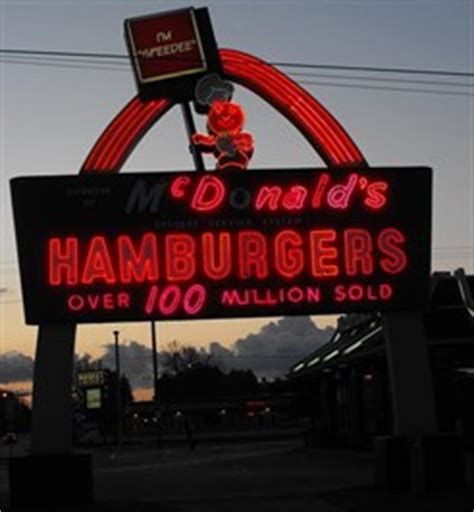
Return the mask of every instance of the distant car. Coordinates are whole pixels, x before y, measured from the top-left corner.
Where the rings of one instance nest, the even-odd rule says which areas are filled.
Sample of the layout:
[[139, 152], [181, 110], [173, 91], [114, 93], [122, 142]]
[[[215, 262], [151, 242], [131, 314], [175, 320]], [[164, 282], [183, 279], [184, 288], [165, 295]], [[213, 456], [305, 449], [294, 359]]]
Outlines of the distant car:
[[13, 445], [17, 443], [17, 437], [15, 433], [11, 432], [9, 432], [4, 435], [2, 439], [2, 444], [5, 445]]

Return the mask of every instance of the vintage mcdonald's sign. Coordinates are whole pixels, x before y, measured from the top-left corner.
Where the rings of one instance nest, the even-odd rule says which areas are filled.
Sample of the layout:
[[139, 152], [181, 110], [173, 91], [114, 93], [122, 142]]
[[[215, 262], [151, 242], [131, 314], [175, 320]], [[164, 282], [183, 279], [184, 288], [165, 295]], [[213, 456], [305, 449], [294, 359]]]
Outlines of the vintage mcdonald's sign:
[[30, 324], [45, 323], [123, 321], [155, 319], [183, 319], [327, 313], [420, 308], [426, 303], [430, 270], [431, 218], [431, 168], [366, 168], [362, 170], [318, 169], [259, 170], [201, 174], [192, 172], [16, 178], [11, 182], [26, 320]]

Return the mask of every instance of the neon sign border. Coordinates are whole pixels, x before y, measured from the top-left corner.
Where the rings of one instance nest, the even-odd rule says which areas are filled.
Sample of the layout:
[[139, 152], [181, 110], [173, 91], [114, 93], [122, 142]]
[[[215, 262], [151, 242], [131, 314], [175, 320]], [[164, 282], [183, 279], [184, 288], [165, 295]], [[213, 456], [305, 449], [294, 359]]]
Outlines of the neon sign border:
[[[364, 167], [368, 165], [359, 149], [338, 121], [314, 98], [306, 90], [273, 66], [254, 56], [233, 49], [221, 49], [219, 52], [222, 64], [224, 77], [249, 89], [265, 100], [289, 120], [309, 142], [329, 167]], [[119, 172], [129, 155], [148, 131], [175, 103], [166, 98], [144, 101], [135, 95], [105, 129], [88, 155], [81, 169], [81, 173], [97, 172], [112, 173]]]

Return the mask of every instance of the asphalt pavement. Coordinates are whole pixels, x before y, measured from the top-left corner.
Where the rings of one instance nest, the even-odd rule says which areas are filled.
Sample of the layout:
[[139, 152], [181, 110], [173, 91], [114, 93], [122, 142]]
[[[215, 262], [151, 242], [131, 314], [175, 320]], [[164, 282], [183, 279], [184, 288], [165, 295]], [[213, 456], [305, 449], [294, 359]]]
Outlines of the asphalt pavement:
[[[85, 512], [218, 512], [304, 512], [398, 512], [402, 511], [433, 512], [471, 512], [474, 508], [474, 492], [467, 490], [418, 496], [407, 493], [396, 494], [377, 491], [373, 486], [373, 460], [371, 454], [328, 450], [308, 450], [299, 439], [290, 440], [232, 443], [198, 444], [194, 451], [183, 445], [174, 445], [158, 448], [152, 445], [145, 446], [97, 449], [93, 455], [96, 505], [78, 509]], [[63, 507], [48, 507], [48, 512], [74, 510]], [[2, 512], [9, 509], [3, 505]]]

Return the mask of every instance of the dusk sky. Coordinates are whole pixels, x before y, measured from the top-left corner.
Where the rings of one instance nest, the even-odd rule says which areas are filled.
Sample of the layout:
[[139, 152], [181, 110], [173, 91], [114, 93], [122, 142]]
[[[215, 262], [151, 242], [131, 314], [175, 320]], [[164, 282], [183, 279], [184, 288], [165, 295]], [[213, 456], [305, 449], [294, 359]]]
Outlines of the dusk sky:
[[[295, 80], [304, 83], [310, 92], [342, 123], [372, 165], [428, 165], [434, 168], [433, 269], [450, 271], [462, 266], [474, 273], [474, 195], [473, 140], [474, 91], [473, 78], [383, 74], [306, 70], [311, 76], [300, 74], [305, 70], [287, 69]], [[245, 2], [240, 1], [196, 2], [194, 7], [208, 6], [219, 46], [248, 52], [268, 61], [443, 70], [473, 72], [474, 1], [329, 1], [288, 2], [278, 1]], [[1, 124], [0, 353], [16, 350], [30, 355], [34, 354], [36, 328], [24, 326], [8, 180], [17, 176], [76, 174], [99, 135], [113, 117], [136, 92], [132, 72], [126, 64], [80, 64], [39, 62], [1, 55]], [[122, 25], [125, 18], [189, 6], [189, 2], [99, 1], [1, 1], [1, 48], [126, 54]], [[250, 93], [237, 86], [235, 97], [247, 110], [247, 129], [254, 134], [256, 147], [252, 167], [291, 167], [324, 165], [311, 147], [281, 115]], [[175, 108], [151, 130], [123, 167], [124, 172], [193, 169], [180, 110]], [[160, 324], [160, 340], [205, 345], [215, 340], [227, 345], [251, 332], [257, 332], [269, 319], [245, 320], [230, 321], [177, 322]], [[112, 341], [112, 329], [119, 327], [123, 338], [148, 343], [148, 326], [144, 323], [80, 327], [77, 351], [98, 354], [103, 343]], [[335, 318], [314, 318], [322, 327]]]

